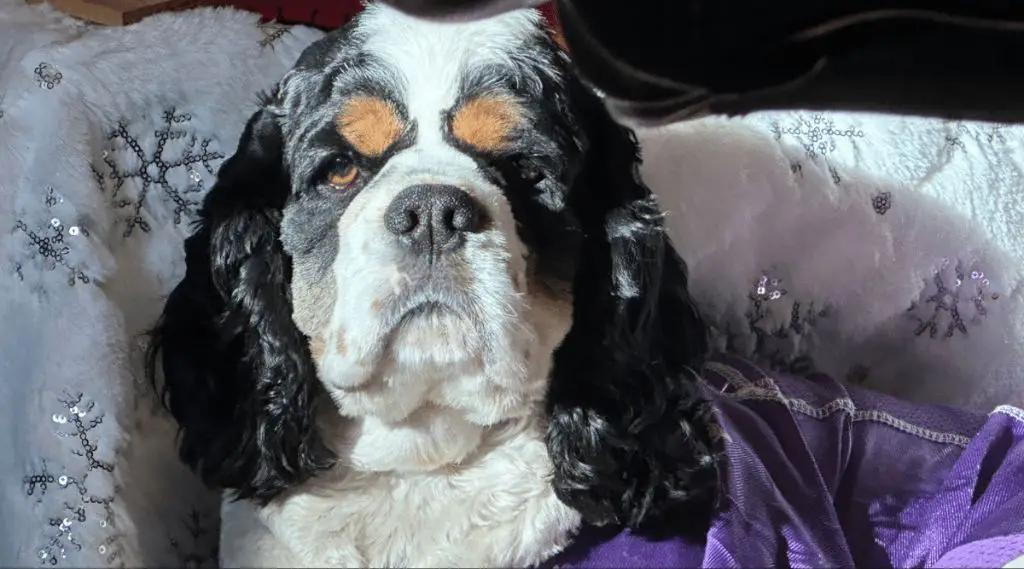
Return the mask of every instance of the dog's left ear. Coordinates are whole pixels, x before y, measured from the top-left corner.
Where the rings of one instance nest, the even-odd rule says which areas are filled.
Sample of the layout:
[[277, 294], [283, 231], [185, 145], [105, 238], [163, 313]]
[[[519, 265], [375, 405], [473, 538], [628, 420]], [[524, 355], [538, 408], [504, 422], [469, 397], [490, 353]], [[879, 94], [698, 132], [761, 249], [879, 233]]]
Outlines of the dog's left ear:
[[671, 512], [706, 528], [717, 488], [718, 470], [710, 439], [711, 409], [698, 393], [696, 371], [708, 349], [706, 327], [687, 292], [687, 270], [664, 231], [661, 209], [639, 175], [640, 150], [633, 131], [614, 122], [597, 96], [577, 81], [570, 79], [569, 95], [584, 159], [569, 192], [569, 205], [577, 216], [584, 236], [574, 282], [574, 315], [572, 328], [556, 353], [548, 398], [549, 421], [548, 446], [555, 467], [554, 486], [561, 500], [581, 513], [587, 522], [598, 525], [616, 523], [639, 529]]

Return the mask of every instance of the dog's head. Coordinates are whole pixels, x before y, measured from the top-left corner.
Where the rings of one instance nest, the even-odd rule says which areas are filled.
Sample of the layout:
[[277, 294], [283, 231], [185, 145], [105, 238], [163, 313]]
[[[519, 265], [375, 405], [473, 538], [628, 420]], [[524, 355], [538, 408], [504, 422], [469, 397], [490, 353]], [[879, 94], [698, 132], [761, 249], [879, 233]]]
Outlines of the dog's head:
[[[331, 463], [337, 449], [323, 439], [315, 408], [331, 404], [344, 416], [393, 424], [414, 419], [423, 409], [447, 409], [468, 428], [447, 430], [448, 444], [419, 468], [460, 460], [473, 447], [472, 432], [518, 417], [546, 411], [555, 485], [561, 498], [593, 521], [639, 522], [649, 511], [705, 493], [715, 475], [702, 427], [704, 410], [687, 369], [705, 353], [704, 328], [686, 293], [686, 271], [662, 231], [660, 211], [638, 176], [638, 149], [631, 132], [613, 123], [596, 96], [577, 80], [535, 11], [519, 11], [472, 23], [424, 23], [385, 6], [371, 5], [349, 25], [310, 46], [245, 128], [236, 154], [226, 162], [204, 203], [196, 230], [186, 243], [186, 276], [169, 298], [151, 352], [162, 353], [166, 402], [182, 428], [181, 455], [212, 486], [233, 489], [240, 496], [267, 500]], [[393, 459], [385, 468], [414, 467]]]
[[386, 7], [371, 6], [350, 29], [310, 50], [285, 80], [271, 111], [279, 122], [291, 181], [291, 195], [282, 215], [281, 240], [294, 268], [290, 285], [295, 325], [308, 337], [321, 381], [344, 415], [399, 422], [427, 404], [457, 409], [475, 424], [488, 425], [528, 412], [544, 393], [553, 350], [563, 339], [571, 319], [571, 281], [581, 232], [568, 203], [568, 188], [579, 153], [571, 118], [560, 116], [558, 56], [531, 11], [473, 25], [428, 24]]

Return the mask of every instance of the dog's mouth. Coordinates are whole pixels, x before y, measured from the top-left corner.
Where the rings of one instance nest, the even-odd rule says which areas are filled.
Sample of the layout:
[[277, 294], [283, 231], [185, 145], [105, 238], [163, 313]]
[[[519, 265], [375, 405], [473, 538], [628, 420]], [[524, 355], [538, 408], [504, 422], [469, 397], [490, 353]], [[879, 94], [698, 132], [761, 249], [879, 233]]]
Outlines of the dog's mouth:
[[457, 316], [454, 310], [448, 305], [436, 300], [427, 300], [408, 309], [400, 317], [394, 328], [400, 328], [408, 324], [413, 321], [421, 319], [434, 319], [449, 316]]
[[477, 320], [470, 315], [473, 309], [468, 303], [468, 294], [449, 294], [443, 296], [422, 294], [414, 300], [397, 302], [390, 318], [384, 322], [378, 346], [382, 355], [389, 353], [396, 358], [395, 349], [407, 355], [416, 353], [415, 359], [436, 364], [443, 362], [451, 363], [452, 354], [461, 353], [469, 346], [478, 347], [483, 337]]
[[470, 292], [446, 282], [430, 279], [393, 296], [385, 301], [382, 313], [383, 327], [389, 334], [416, 325], [436, 323], [446, 320], [464, 321], [467, 326], [472, 326], [476, 305]]
[[383, 353], [398, 346], [419, 346], [426, 343], [435, 346], [455, 344], [477, 345], [488, 336], [485, 332], [489, 326], [489, 319], [506, 316], [496, 313], [504, 305], [493, 296], [506, 294], [510, 291], [479, 286], [480, 275], [474, 273], [467, 264], [449, 261], [445, 266], [435, 266], [426, 271], [419, 267], [405, 267], [400, 274], [400, 286], [395, 287], [385, 296], [381, 298], [376, 317], [377, 348]]

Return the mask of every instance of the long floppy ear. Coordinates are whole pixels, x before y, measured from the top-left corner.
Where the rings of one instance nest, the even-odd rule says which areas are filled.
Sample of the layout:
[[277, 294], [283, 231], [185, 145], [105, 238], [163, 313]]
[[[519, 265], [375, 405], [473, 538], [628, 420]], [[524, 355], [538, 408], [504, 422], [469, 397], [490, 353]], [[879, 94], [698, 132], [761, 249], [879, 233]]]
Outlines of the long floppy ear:
[[718, 469], [710, 440], [711, 410], [698, 393], [696, 372], [708, 349], [706, 327], [687, 292], [687, 269], [663, 231], [661, 209], [639, 175], [640, 155], [634, 132], [613, 121], [598, 98], [576, 81], [568, 95], [583, 141], [583, 164], [570, 191], [569, 204], [579, 219], [584, 237], [574, 283], [574, 324], [554, 357], [554, 369], [548, 396], [550, 419], [547, 444], [555, 466], [554, 484], [559, 497], [592, 524], [618, 523], [638, 530], [669, 513], [683, 513], [672, 527], [691, 522], [695, 530], [708, 525], [717, 487]]
[[[314, 425], [313, 406], [318, 384], [306, 340], [293, 322], [289, 287], [291, 266], [278, 238], [282, 209], [291, 191], [282, 155], [283, 141], [277, 118], [266, 106], [249, 118], [235, 154], [220, 167], [217, 181], [206, 196], [191, 236], [185, 242], [186, 275], [171, 293], [150, 339], [148, 374], [180, 428], [180, 458], [212, 488], [233, 490], [238, 497], [267, 501], [289, 487], [303, 481], [328, 464], [331, 459]], [[157, 363], [162, 364], [163, 382], [157, 380]]]

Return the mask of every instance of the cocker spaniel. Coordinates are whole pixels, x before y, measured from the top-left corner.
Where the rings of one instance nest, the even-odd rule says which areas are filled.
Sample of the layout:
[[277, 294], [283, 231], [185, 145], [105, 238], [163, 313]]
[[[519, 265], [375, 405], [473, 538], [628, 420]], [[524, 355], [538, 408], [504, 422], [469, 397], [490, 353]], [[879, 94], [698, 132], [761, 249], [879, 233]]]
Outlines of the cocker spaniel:
[[221, 563], [237, 567], [524, 567], [540, 563], [565, 547], [582, 524], [619, 524], [639, 529], [670, 514], [707, 525], [719, 475], [709, 436], [712, 413], [697, 391], [695, 371], [707, 350], [706, 329], [687, 292], [687, 270], [663, 231], [661, 210], [638, 175], [639, 151], [633, 132], [613, 122], [597, 96], [577, 78], [536, 11], [524, 10], [470, 23], [422, 22], [383, 5], [369, 5], [354, 21], [310, 46], [246, 125], [235, 154], [223, 164], [185, 244], [186, 274], [169, 297], [153, 334], [149, 372], [180, 428], [180, 456], [211, 487], [223, 490]]

